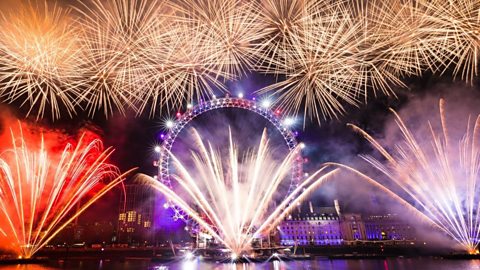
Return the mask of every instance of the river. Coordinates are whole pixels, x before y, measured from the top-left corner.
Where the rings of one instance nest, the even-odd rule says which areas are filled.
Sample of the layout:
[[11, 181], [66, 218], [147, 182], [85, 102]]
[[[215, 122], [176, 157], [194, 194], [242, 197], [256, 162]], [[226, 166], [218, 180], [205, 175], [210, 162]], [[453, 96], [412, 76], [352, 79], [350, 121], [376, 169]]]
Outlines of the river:
[[211, 263], [203, 262], [199, 260], [164, 263], [153, 263], [143, 260], [127, 260], [122, 262], [118, 261], [88, 260], [69, 261], [65, 262], [59, 261], [52, 262], [42, 265], [20, 265], [0, 266], [0, 270], [57, 270], [61, 269], [82, 270], [192, 270], [196, 269], [205, 270], [232, 270], [236, 269], [276, 270], [298, 269], [325, 270], [412, 270], [416, 269], [423, 270], [449, 270], [453, 269], [470, 270], [480, 269], [480, 260], [451, 260], [432, 258], [402, 258], [355, 260], [331, 260], [319, 258], [308, 261], [272, 262], [243, 264], [231, 264]]

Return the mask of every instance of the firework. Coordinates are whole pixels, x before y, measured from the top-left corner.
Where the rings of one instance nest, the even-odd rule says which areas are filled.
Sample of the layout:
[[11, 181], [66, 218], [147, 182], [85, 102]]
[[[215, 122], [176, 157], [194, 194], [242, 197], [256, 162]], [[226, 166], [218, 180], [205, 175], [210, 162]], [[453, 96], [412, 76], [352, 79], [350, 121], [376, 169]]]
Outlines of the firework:
[[75, 89], [70, 86], [72, 82], [80, 78], [77, 73], [80, 50], [74, 28], [69, 17], [69, 10], [56, 5], [38, 4], [25, 4], [21, 3], [14, 9], [2, 12], [0, 19], [1, 30], [0, 35], [0, 98], [7, 102], [18, 102], [29, 107], [28, 113], [36, 114], [37, 118], [43, 118], [45, 111], [49, 111], [54, 119], [60, 118], [62, 111], [66, 111], [70, 116], [76, 112], [76, 99], [78, 94]]
[[215, 0], [213, 1], [201, 0], [195, 1], [184, 1], [173, 6], [176, 13], [176, 20], [185, 24], [201, 38], [206, 54], [206, 61], [212, 65], [217, 71], [217, 76], [224, 75], [233, 78], [240, 76], [253, 69], [257, 55], [256, 45], [262, 38], [262, 31], [257, 23], [259, 15], [256, 11], [256, 3], [253, 1], [230, 0], [226, 1]]
[[[259, 45], [262, 50], [259, 50], [260, 56], [260, 66], [266, 65], [267, 69], [273, 68], [275, 71], [275, 65], [270, 60], [274, 58], [285, 59], [288, 55], [285, 54], [290, 47], [292, 42], [293, 34], [302, 31], [305, 18], [312, 12], [312, 7], [316, 1], [290, 0], [273, 1], [268, 0], [266, 1], [262, 1], [258, 8], [257, 12], [260, 14], [258, 21], [260, 27], [264, 32], [264, 36], [262, 41]], [[275, 73], [280, 73], [277, 69]], [[318, 1], [323, 3], [323, 1]]]
[[158, 27], [155, 33], [157, 33], [152, 45], [147, 47], [151, 69], [146, 72], [144, 82], [147, 87], [143, 88], [144, 93], [138, 93], [142, 98], [143, 103], [139, 105], [139, 111], [143, 111], [151, 101], [152, 105], [150, 111], [152, 116], [157, 109], [166, 109], [167, 111], [172, 108], [178, 109], [186, 100], [189, 104], [196, 100], [207, 99], [213, 96], [214, 90], [226, 91], [222, 79], [230, 76], [218, 71], [213, 64], [207, 61], [208, 50], [204, 50], [206, 45], [201, 35], [198, 35], [195, 30], [183, 23], [173, 22], [177, 26], [170, 28]]
[[[359, 132], [381, 153], [385, 160], [384, 162], [369, 156], [362, 156], [365, 160], [384, 174], [403, 191], [397, 193], [395, 189], [389, 190], [388, 186], [377, 182], [376, 184], [411, 208], [415, 209], [422, 217], [431, 222], [460, 244], [466, 251], [473, 253], [477, 250], [480, 239], [480, 201], [479, 192], [480, 150], [479, 146], [480, 114], [474, 124], [469, 123], [461, 140], [455, 141], [450, 137], [445, 116], [443, 99], [440, 101], [441, 133], [436, 132], [429, 122], [428, 127], [431, 135], [426, 139], [425, 134], [418, 134], [412, 133], [400, 117], [394, 112], [403, 140], [394, 146], [395, 152], [391, 153], [376, 140], [358, 127], [351, 125], [355, 130]], [[375, 183], [371, 178], [359, 173], [365, 179]]]
[[[186, 101], [190, 103], [196, 100], [207, 99], [213, 96], [215, 91], [226, 91], [225, 82], [235, 79], [245, 74], [252, 69], [256, 58], [255, 40], [259, 39], [260, 32], [256, 26], [255, 21], [257, 15], [253, 11], [254, 3], [234, 0], [224, 1], [207, 1], [201, 0], [170, 3], [168, 7], [169, 12], [168, 23], [159, 25], [156, 29], [153, 41], [147, 48], [151, 68], [145, 77], [145, 81], [148, 86], [143, 95], [145, 100], [151, 101], [151, 115], [159, 108], [165, 107], [169, 109], [178, 106]], [[141, 111], [150, 103], [144, 102], [139, 106]]]
[[453, 72], [455, 76], [460, 76], [467, 81], [472, 81], [474, 77], [478, 74], [478, 62], [480, 46], [480, 2], [473, 0], [456, 0], [442, 1], [438, 0], [436, 1], [418, 1], [429, 11], [427, 20], [437, 27], [430, 30], [435, 33], [436, 41], [434, 42], [437, 54], [444, 56], [449, 61], [444, 61], [445, 70], [453, 66]]
[[336, 171], [331, 171], [327, 173], [322, 168], [297, 186], [282, 202], [275, 206], [274, 202], [280, 186], [289, 176], [291, 165], [298, 156], [298, 149], [293, 150], [282, 162], [274, 162], [271, 158], [265, 130], [257, 150], [250, 151], [240, 162], [238, 148], [233, 142], [230, 134], [229, 154], [225, 162], [220, 153], [214, 150], [211, 144], [205, 145], [197, 132], [194, 133], [198, 147], [198, 151], [192, 152], [193, 169], [187, 169], [173, 154], [172, 157], [176, 173], [174, 177], [176, 184], [172, 189], [163, 183], [147, 177], [147, 183], [164, 194], [174, 204], [182, 209], [206, 232], [236, 255], [244, 254], [250, 250], [253, 239], [269, 233], [302, 200], [313, 190], [321, 184]]
[[419, 76], [426, 70], [437, 71], [440, 65], [446, 61], [445, 55], [440, 55], [436, 48], [436, 37], [433, 30], [440, 26], [428, 20], [431, 10], [421, 5], [417, 1], [403, 0], [392, 0], [390, 1], [369, 1], [366, 5], [359, 1], [352, 9], [358, 20], [362, 25], [362, 45], [360, 49], [362, 68], [364, 76], [364, 87], [372, 89], [374, 93], [380, 91], [388, 95], [394, 94], [392, 86], [406, 87], [400, 78], [414, 75]]
[[302, 107], [306, 116], [320, 120], [320, 118], [326, 119], [336, 117], [345, 112], [344, 103], [357, 105], [359, 93], [358, 84], [361, 80], [361, 74], [359, 70], [359, 60], [357, 56], [359, 41], [356, 36], [360, 25], [354, 22], [352, 18], [342, 6], [338, 6], [327, 12], [320, 10], [303, 19], [302, 29], [291, 29], [288, 46], [282, 49], [285, 51], [279, 54], [285, 57], [278, 59], [272, 59], [266, 66], [266, 72], [284, 75], [286, 79], [264, 88], [259, 92], [278, 94], [277, 102], [285, 111], [297, 113]]
[[[57, 148], [48, 146], [42, 135], [40, 140], [27, 139], [20, 126], [19, 132], [11, 131], [11, 147], [0, 153], [0, 248], [14, 252], [23, 258], [29, 258], [37, 251], [44, 246], [68, 224], [81, 214], [88, 207], [116, 185], [122, 181], [124, 176], [119, 173], [117, 168], [106, 161], [113, 151], [109, 147], [105, 152], [99, 139], [89, 141], [82, 136], [75, 145], [67, 144], [62, 153], [57, 153]], [[101, 181], [111, 179], [108, 184], [103, 185]]]
[[125, 107], [135, 110], [135, 104], [140, 97], [136, 94], [146, 87], [144, 82], [145, 74], [151, 67], [146, 61], [149, 56], [145, 54], [145, 48], [152, 43], [149, 39], [156, 38], [151, 35], [161, 21], [158, 17], [163, 6], [155, 1], [139, 1], [133, 0], [107, 1], [93, 0], [83, 4], [77, 10], [80, 14], [79, 24], [82, 31], [82, 42], [84, 57], [83, 73], [84, 80], [77, 85], [82, 89], [84, 99], [87, 99], [86, 108], [91, 116], [98, 110], [103, 109], [104, 115], [109, 116], [116, 109], [123, 113], [125, 112]]
[[29, 107], [28, 114], [34, 114], [41, 119], [48, 110], [54, 119], [60, 118], [64, 111], [70, 116], [83, 109], [92, 117], [100, 110], [107, 117], [117, 111], [124, 114], [128, 111], [140, 114], [149, 109], [151, 117], [159, 111], [181, 107], [182, 103], [211, 98], [216, 91], [227, 92], [227, 82], [238, 79], [252, 71], [265, 73], [275, 77], [277, 82], [259, 91], [278, 97], [276, 103], [288, 111], [298, 113], [302, 110], [304, 115], [318, 120], [335, 118], [346, 112], [345, 106], [355, 106], [372, 94], [395, 95], [394, 88], [406, 86], [402, 79], [409, 76], [419, 76], [426, 71], [437, 73], [451, 72], [471, 83], [477, 74], [480, 24], [479, 3], [475, 0], [436, 0], [432, 1], [396, 0], [383, 1], [279, 0], [252, 1], [232, 0], [223, 1], [191, 0], [186, 1], [100, 0], [78, 1], [73, 14], [70, 10], [38, 0], [2, 13], [0, 20], [0, 98], [4, 101]]

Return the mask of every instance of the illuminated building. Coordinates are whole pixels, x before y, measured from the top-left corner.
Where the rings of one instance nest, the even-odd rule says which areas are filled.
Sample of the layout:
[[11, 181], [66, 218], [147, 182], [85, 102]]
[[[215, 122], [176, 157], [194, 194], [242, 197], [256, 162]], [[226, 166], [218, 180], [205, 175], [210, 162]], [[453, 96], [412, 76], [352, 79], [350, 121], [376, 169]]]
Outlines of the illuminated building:
[[298, 245], [302, 246], [309, 245], [340, 245], [343, 241], [340, 228], [340, 215], [339, 208], [335, 207], [314, 207], [311, 202], [308, 202], [308, 207], [306, 210], [301, 206], [279, 225], [280, 237], [280, 245]]
[[341, 213], [339, 203], [335, 200], [335, 207], [314, 207], [311, 202], [300, 206], [278, 226], [281, 245], [315, 246], [336, 245], [345, 245], [356, 244], [357, 242], [400, 241], [416, 241], [416, 233], [413, 227], [399, 218], [396, 214], [363, 215], [358, 213]]
[[364, 221], [366, 233], [366, 240], [415, 240], [416, 238], [415, 231], [413, 227], [400, 219], [396, 214], [383, 214], [379, 215], [371, 215], [364, 218]]
[[143, 185], [126, 185], [126, 196], [121, 196], [118, 223], [118, 243], [127, 243], [133, 245], [147, 245], [153, 243], [154, 239], [154, 230], [153, 223], [155, 199], [155, 194], [153, 190], [147, 186]]
[[362, 219], [361, 214], [355, 213], [345, 213], [347, 214], [342, 214], [341, 219], [341, 230], [343, 238], [346, 244], [350, 243], [350, 241], [362, 240], [366, 240], [366, 232], [365, 225]]

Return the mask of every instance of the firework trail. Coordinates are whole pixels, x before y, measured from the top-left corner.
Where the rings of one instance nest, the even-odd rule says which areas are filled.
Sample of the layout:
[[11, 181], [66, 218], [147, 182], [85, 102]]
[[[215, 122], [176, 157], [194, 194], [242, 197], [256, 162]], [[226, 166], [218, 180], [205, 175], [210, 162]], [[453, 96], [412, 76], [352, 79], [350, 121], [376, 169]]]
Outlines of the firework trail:
[[172, 154], [174, 166], [177, 173], [174, 177], [176, 184], [173, 189], [166, 185], [147, 176], [143, 176], [146, 182], [169, 198], [174, 204], [182, 209], [205, 231], [226, 247], [235, 255], [243, 255], [250, 250], [253, 239], [266, 235], [272, 230], [276, 228], [277, 224], [311, 192], [329, 178], [335, 171], [327, 172], [322, 168], [298, 185], [281, 203], [275, 206], [275, 196], [285, 179], [289, 179], [292, 164], [297, 157], [299, 149], [295, 149], [281, 162], [270, 161], [270, 151], [265, 130], [258, 147], [255, 151], [249, 151], [240, 162], [238, 150], [230, 135], [229, 155], [223, 158], [221, 153], [213, 149], [211, 144], [205, 145], [198, 133], [194, 131], [198, 149], [192, 153], [193, 163], [193, 169], [187, 168]]
[[439, 65], [445, 61], [445, 55], [439, 55], [435, 47], [436, 37], [433, 30], [441, 26], [428, 20], [431, 10], [421, 5], [417, 1], [403, 0], [392, 0], [390, 1], [369, 1], [365, 3], [358, 1], [350, 7], [357, 20], [361, 23], [362, 44], [360, 48], [361, 70], [364, 75], [363, 85], [366, 91], [371, 88], [374, 94], [379, 91], [387, 95], [394, 95], [393, 86], [407, 87], [401, 79], [406, 76], [421, 76], [424, 70], [439, 71]]
[[439, 0], [431, 1], [424, 1], [420, 1], [423, 8], [430, 11], [426, 13], [428, 22], [436, 27], [431, 30], [434, 32], [436, 39], [433, 43], [437, 54], [443, 60], [444, 68], [443, 72], [452, 67], [454, 76], [459, 76], [463, 79], [470, 82], [478, 75], [478, 64], [480, 45], [480, 2], [473, 0], [455, 0], [443, 1]]
[[183, 1], [173, 5], [173, 8], [176, 12], [176, 20], [187, 25], [192, 30], [191, 35], [199, 35], [202, 41], [206, 55], [206, 61], [211, 64], [216, 71], [217, 76], [223, 76], [227, 78], [235, 78], [243, 75], [253, 69], [258, 57], [257, 43], [259, 43], [263, 36], [263, 31], [257, 23], [259, 15], [256, 11], [257, 4], [253, 1], [227, 0], [229, 1], [211, 0], [198, 0], [196, 1]]
[[303, 20], [310, 8], [310, 1], [307, 5], [302, 1], [292, 0], [272, 1], [269, 0], [261, 2], [256, 11], [259, 15], [258, 20], [259, 27], [263, 32], [263, 39], [258, 45], [259, 61], [256, 68], [262, 70], [276, 74], [280, 74], [281, 71], [277, 68], [275, 64], [270, 62], [272, 58], [286, 59], [286, 53], [290, 47], [292, 33], [301, 29]]
[[[34, 138], [28, 133], [24, 134], [20, 123], [19, 131], [10, 130], [11, 145], [0, 153], [0, 249], [14, 252], [21, 258], [29, 258], [44, 246], [68, 224], [81, 214], [84, 210], [123, 180], [125, 175], [120, 175], [118, 168], [108, 163], [107, 160], [113, 151], [110, 147], [104, 151], [101, 141], [97, 139], [90, 140], [83, 134], [75, 144], [68, 143], [63, 150], [51, 145], [43, 136]], [[103, 180], [110, 180], [107, 184], [103, 184]]]
[[190, 103], [211, 98], [216, 90], [224, 92], [226, 88], [223, 82], [226, 78], [231, 78], [228, 74], [218, 70], [214, 63], [207, 60], [208, 56], [210, 52], [205, 49], [206, 43], [204, 40], [203, 35], [199, 33], [197, 28], [191, 28], [188, 24], [180, 22], [174, 21], [175, 26], [166, 27], [161, 25], [156, 28], [155, 33], [155, 39], [152, 39], [153, 44], [145, 48], [149, 57], [150, 68], [146, 73], [144, 83], [148, 86], [143, 89], [143, 93], [138, 93], [144, 102], [138, 106], [140, 113], [151, 103], [150, 115], [154, 115], [157, 110], [164, 110], [177, 109], [186, 102]]
[[[376, 181], [357, 171], [344, 165], [341, 166], [357, 173], [363, 178], [380, 187], [389, 194], [398, 199], [410, 208], [415, 210], [422, 217], [435, 225], [460, 244], [462, 248], [470, 253], [476, 253], [480, 239], [480, 184], [480, 147], [479, 143], [480, 115], [476, 119], [473, 125], [469, 122], [464, 135], [459, 141], [455, 141], [450, 137], [444, 109], [444, 101], [440, 100], [441, 133], [436, 131], [428, 122], [429, 136], [426, 140], [424, 134], [417, 134], [411, 131], [395, 111], [391, 110], [394, 114], [403, 139], [390, 152], [376, 140], [364, 131], [352, 124], [353, 129], [366, 138], [382, 155], [384, 159], [380, 160], [370, 156], [362, 156], [366, 161], [385, 175], [398, 187], [394, 188]], [[402, 192], [397, 192], [399, 187]]]

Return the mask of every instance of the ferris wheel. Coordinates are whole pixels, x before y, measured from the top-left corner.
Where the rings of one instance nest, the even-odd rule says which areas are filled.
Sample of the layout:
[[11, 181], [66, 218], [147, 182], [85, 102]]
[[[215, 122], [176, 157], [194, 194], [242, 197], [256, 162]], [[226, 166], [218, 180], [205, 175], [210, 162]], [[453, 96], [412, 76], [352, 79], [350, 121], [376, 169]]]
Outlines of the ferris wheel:
[[[171, 188], [172, 184], [170, 172], [170, 165], [171, 151], [176, 139], [182, 130], [192, 121], [197, 117], [207, 112], [214, 110], [221, 110], [227, 108], [236, 108], [246, 110], [257, 114], [270, 122], [282, 136], [290, 152], [294, 150], [298, 144], [296, 137], [298, 133], [291, 130], [291, 118], [282, 115], [279, 110], [272, 109], [269, 101], [258, 102], [254, 99], [250, 100], [242, 97], [231, 97], [227, 96], [222, 98], [217, 98], [207, 101], [203, 101], [194, 106], [188, 106], [184, 113], [177, 113], [177, 117], [175, 121], [171, 120], [166, 124], [168, 131], [167, 135], [162, 135], [163, 142], [159, 148], [160, 157], [158, 163], [158, 179]], [[291, 179], [287, 195], [300, 184], [303, 174], [303, 158], [299, 155], [293, 164], [291, 174]], [[173, 220], [183, 220], [188, 223], [189, 217], [182, 209], [169, 201], [165, 206], [174, 210]]]

